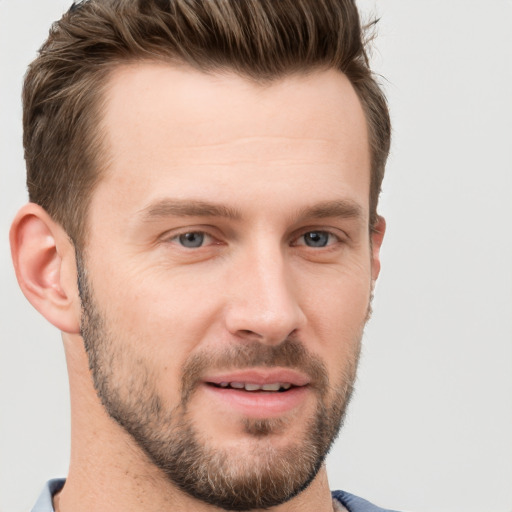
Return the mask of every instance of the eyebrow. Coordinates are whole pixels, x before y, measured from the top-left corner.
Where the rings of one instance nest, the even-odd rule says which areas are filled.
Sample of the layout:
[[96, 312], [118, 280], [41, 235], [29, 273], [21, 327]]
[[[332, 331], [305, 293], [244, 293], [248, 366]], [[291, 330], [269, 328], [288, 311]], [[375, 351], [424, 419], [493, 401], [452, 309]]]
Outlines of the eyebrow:
[[[230, 220], [240, 220], [242, 216], [241, 212], [235, 208], [220, 204], [198, 200], [187, 200], [166, 198], [155, 202], [144, 208], [140, 211], [143, 221], [148, 222], [165, 218], [172, 216], [191, 217], [215, 217], [226, 218]], [[298, 211], [295, 217], [296, 219], [327, 218], [331, 217], [363, 219], [363, 208], [357, 203], [351, 200], [342, 199], [344, 200], [333, 200], [318, 203], [312, 206], [303, 208]]]
[[333, 217], [363, 219], [364, 217], [364, 210], [359, 204], [351, 200], [343, 199], [322, 202], [306, 208], [299, 210], [297, 217], [301, 219], [310, 218], [319, 218], [317, 219]]
[[172, 199], [166, 198], [151, 204], [140, 211], [144, 221], [152, 221], [172, 216], [197, 217], [220, 217], [232, 220], [239, 220], [242, 216], [240, 212], [234, 208], [223, 205], [197, 200], [192, 200]]

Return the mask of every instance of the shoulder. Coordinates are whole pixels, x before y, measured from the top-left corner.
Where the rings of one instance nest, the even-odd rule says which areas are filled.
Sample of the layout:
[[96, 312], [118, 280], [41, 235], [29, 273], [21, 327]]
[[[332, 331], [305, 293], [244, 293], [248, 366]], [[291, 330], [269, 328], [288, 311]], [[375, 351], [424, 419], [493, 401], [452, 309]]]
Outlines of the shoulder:
[[365, 500], [361, 498], [348, 493], [344, 491], [333, 491], [332, 496], [337, 500], [350, 512], [397, 512], [388, 509], [384, 509], [376, 506]]

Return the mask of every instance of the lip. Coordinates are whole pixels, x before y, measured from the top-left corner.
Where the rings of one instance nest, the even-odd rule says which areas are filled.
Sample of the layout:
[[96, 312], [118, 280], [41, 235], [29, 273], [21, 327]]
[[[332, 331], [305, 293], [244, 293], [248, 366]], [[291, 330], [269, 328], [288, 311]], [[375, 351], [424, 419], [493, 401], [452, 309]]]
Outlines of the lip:
[[[225, 372], [208, 376], [203, 379], [202, 388], [207, 395], [208, 401], [216, 410], [226, 414], [234, 414], [253, 419], [265, 419], [278, 418], [299, 408], [305, 403], [311, 391], [310, 385], [310, 377], [296, 370], [280, 368], [264, 368]], [[230, 388], [223, 388], [219, 387], [222, 382], [240, 382], [261, 385], [279, 382], [292, 384], [292, 388], [284, 392], [266, 391], [248, 391]]]
[[240, 370], [223, 373], [208, 375], [202, 379], [204, 383], [219, 385], [223, 382], [242, 382], [260, 385], [276, 383], [276, 382], [289, 383], [296, 387], [301, 387], [309, 385], [312, 380], [305, 374], [296, 370], [285, 368], [254, 368], [252, 369]]

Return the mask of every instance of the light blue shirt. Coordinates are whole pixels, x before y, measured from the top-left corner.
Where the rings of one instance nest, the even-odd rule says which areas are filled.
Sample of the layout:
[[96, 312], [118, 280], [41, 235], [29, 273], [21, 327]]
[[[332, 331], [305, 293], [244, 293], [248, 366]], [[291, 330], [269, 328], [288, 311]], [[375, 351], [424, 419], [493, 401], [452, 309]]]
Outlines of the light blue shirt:
[[61, 479], [54, 479], [47, 482], [43, 490], [31, 512], [54, 512], [52, 500], [52, 496], [64, 487], [65, 479]]

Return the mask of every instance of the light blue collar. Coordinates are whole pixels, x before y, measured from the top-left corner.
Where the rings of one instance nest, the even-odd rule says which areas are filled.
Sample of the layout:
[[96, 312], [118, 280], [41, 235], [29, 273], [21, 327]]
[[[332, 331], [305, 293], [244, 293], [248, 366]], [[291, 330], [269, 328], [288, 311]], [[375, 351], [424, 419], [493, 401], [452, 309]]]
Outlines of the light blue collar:
[[61, 490], [65, 483], [65, 479], [53, 479], [47, 482], [44, 488], [31, 512], [54, 512], [52, 500], [52, 496], [56, 493]]

